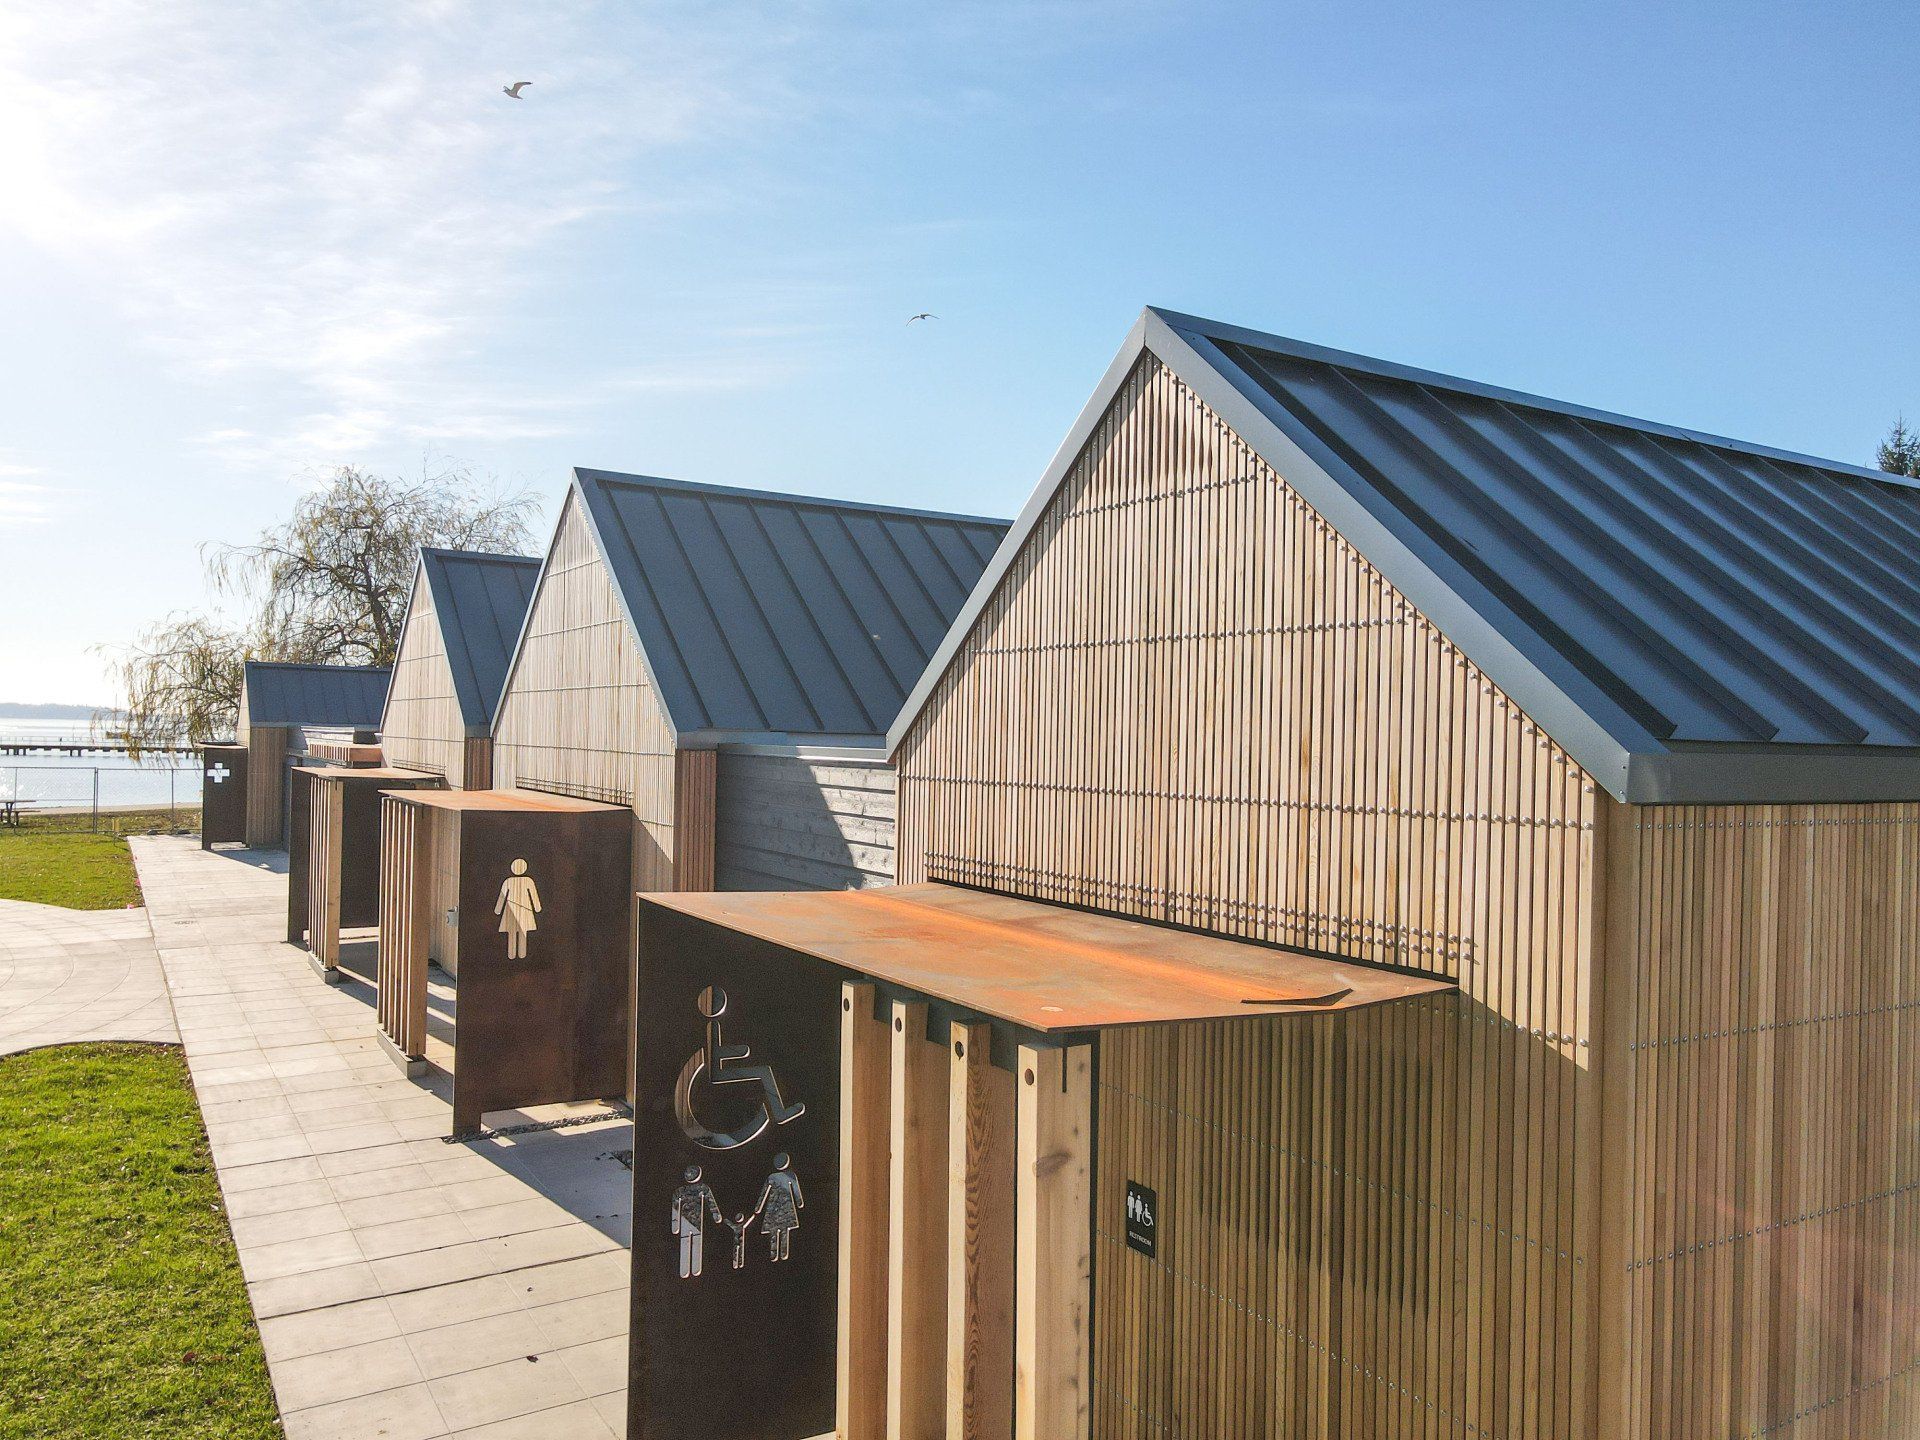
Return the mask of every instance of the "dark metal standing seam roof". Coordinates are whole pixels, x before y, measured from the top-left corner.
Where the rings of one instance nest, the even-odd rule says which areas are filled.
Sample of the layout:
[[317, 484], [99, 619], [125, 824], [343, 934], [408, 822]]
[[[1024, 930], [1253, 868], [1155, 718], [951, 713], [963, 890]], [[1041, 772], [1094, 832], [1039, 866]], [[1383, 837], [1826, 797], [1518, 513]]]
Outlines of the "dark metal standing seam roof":
[[682, 739], [769, 737], [856, 739], [882, 736], [1009, 527], [1005, 521], [696, 484], [578, 469], [574, 480], [669, 714]]
[[421, 563], [433, 604], [463, 721], [477, 735], [489, 732], [541, 567], [539, 558], [438, 549], [422, 547]]
[[248, 723], [257, 726], [291, 726], [371, 728], [380, 722], [391, 672], [385, 668], [247, 661], [244, 672]]
[[[1920, 798], [1920, 486], [1907, 479], [1514, 392], [1149, 308], [1019, 523], [1023, 537], [1141, 353], [1164, 362], [1610, 792], [1635, 801]], [[959, 639], [951, 636], [889, 737], [896, 746]]]
[[1920, 490], [1892, 479], [1784, 457], [1428, 378], [1228, 341], [1217, 348], [1243, 377], [1280, 405], [1302, 445], [1318, 442], [1348, 481], [1364, 489], [1494, 597], [1605, 700], [1660, 742], [1920, 745]]

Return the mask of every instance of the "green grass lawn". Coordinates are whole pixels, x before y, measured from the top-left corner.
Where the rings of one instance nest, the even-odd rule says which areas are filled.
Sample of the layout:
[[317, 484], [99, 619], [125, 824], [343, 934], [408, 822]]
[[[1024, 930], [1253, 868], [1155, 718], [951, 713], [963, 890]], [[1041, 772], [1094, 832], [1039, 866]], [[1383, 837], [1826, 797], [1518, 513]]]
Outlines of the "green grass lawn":
[[52, 831], [0, 829], [0, 898], [30, 901], [79, 909], [112, 909], [143, 903], [127, 841], [119, 835]]
[[30, 901], [76, 909], [113, 909], [143, 903], [125, 835], [140, 833], [183, 833], [198, 827], [198, 810], [183, 808], [171, 813], [163, 809], [102, 814], [98, 834], [87, 828], [92, 822], [88, 815], [26, 814], [20, 827], [0, 827], [0, 898]]
[[174, 1047], [92, 1044], [60, 1047], [0, 1059], [0, 1438], [193, 1437], [218, 1440], [281, 1434], [264, 1360], [183, 1057]]

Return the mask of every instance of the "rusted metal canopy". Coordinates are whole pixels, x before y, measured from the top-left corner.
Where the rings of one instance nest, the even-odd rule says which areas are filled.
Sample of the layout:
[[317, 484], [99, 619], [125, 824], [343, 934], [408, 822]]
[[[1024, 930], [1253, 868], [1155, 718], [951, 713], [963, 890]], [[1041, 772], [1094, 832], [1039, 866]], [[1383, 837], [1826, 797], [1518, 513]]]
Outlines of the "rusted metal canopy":
[[1340, 1011], [1457, 988], [1449, 982], [938, 884], [845, 892], [662, 893], [644, 899], [921, 994], [1037, 1031], [1066, 1031], [1188, 1020]]

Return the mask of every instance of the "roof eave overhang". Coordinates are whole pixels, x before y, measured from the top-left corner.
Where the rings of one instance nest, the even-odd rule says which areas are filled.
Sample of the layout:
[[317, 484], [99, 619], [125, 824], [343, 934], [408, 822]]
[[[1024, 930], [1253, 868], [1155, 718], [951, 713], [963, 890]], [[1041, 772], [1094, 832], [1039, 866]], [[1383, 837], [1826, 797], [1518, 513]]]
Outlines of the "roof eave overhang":
[[772, 754], [817, 755], [829, 752], [841, 752], [866, 758], [886, 758], [885, 737], [877, 734], [796, 734], [788, 732], [731, 730], [707, 728], [684, 731], [678, 737], [679, 748], [688, 749], [728, 748]]
[[1643, 805], [1737, 805], [1904, 802], [1920, 802], [1920, 749], [1822, 746], [1696, 746], [1632, 756], [1624, 800]]

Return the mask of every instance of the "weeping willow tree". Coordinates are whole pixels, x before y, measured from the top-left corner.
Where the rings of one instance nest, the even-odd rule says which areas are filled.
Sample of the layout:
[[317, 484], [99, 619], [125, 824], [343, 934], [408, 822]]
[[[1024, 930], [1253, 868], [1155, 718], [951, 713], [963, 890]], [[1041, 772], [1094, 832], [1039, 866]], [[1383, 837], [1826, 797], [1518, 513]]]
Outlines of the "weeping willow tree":
[[500, 495], [457, 470], [403, 482], [344, 466], [322, 487], [301, 496], [287, 522], [268, 529], [250, 544], [217, 546], [205, 558], [212, 590], [248, 618], [236, 626], [197, 614], [168, 616], [113, 658], [114, 674], [125, 697], [125, 717], [112, 725], [135, 755], [169, 745], [203, 742], [232, 732], [236, 719], [247, 659], [385, 666], [395, 658], [420, 546], [515, 553], [527, 549], [534, 498], [529, 494]]

